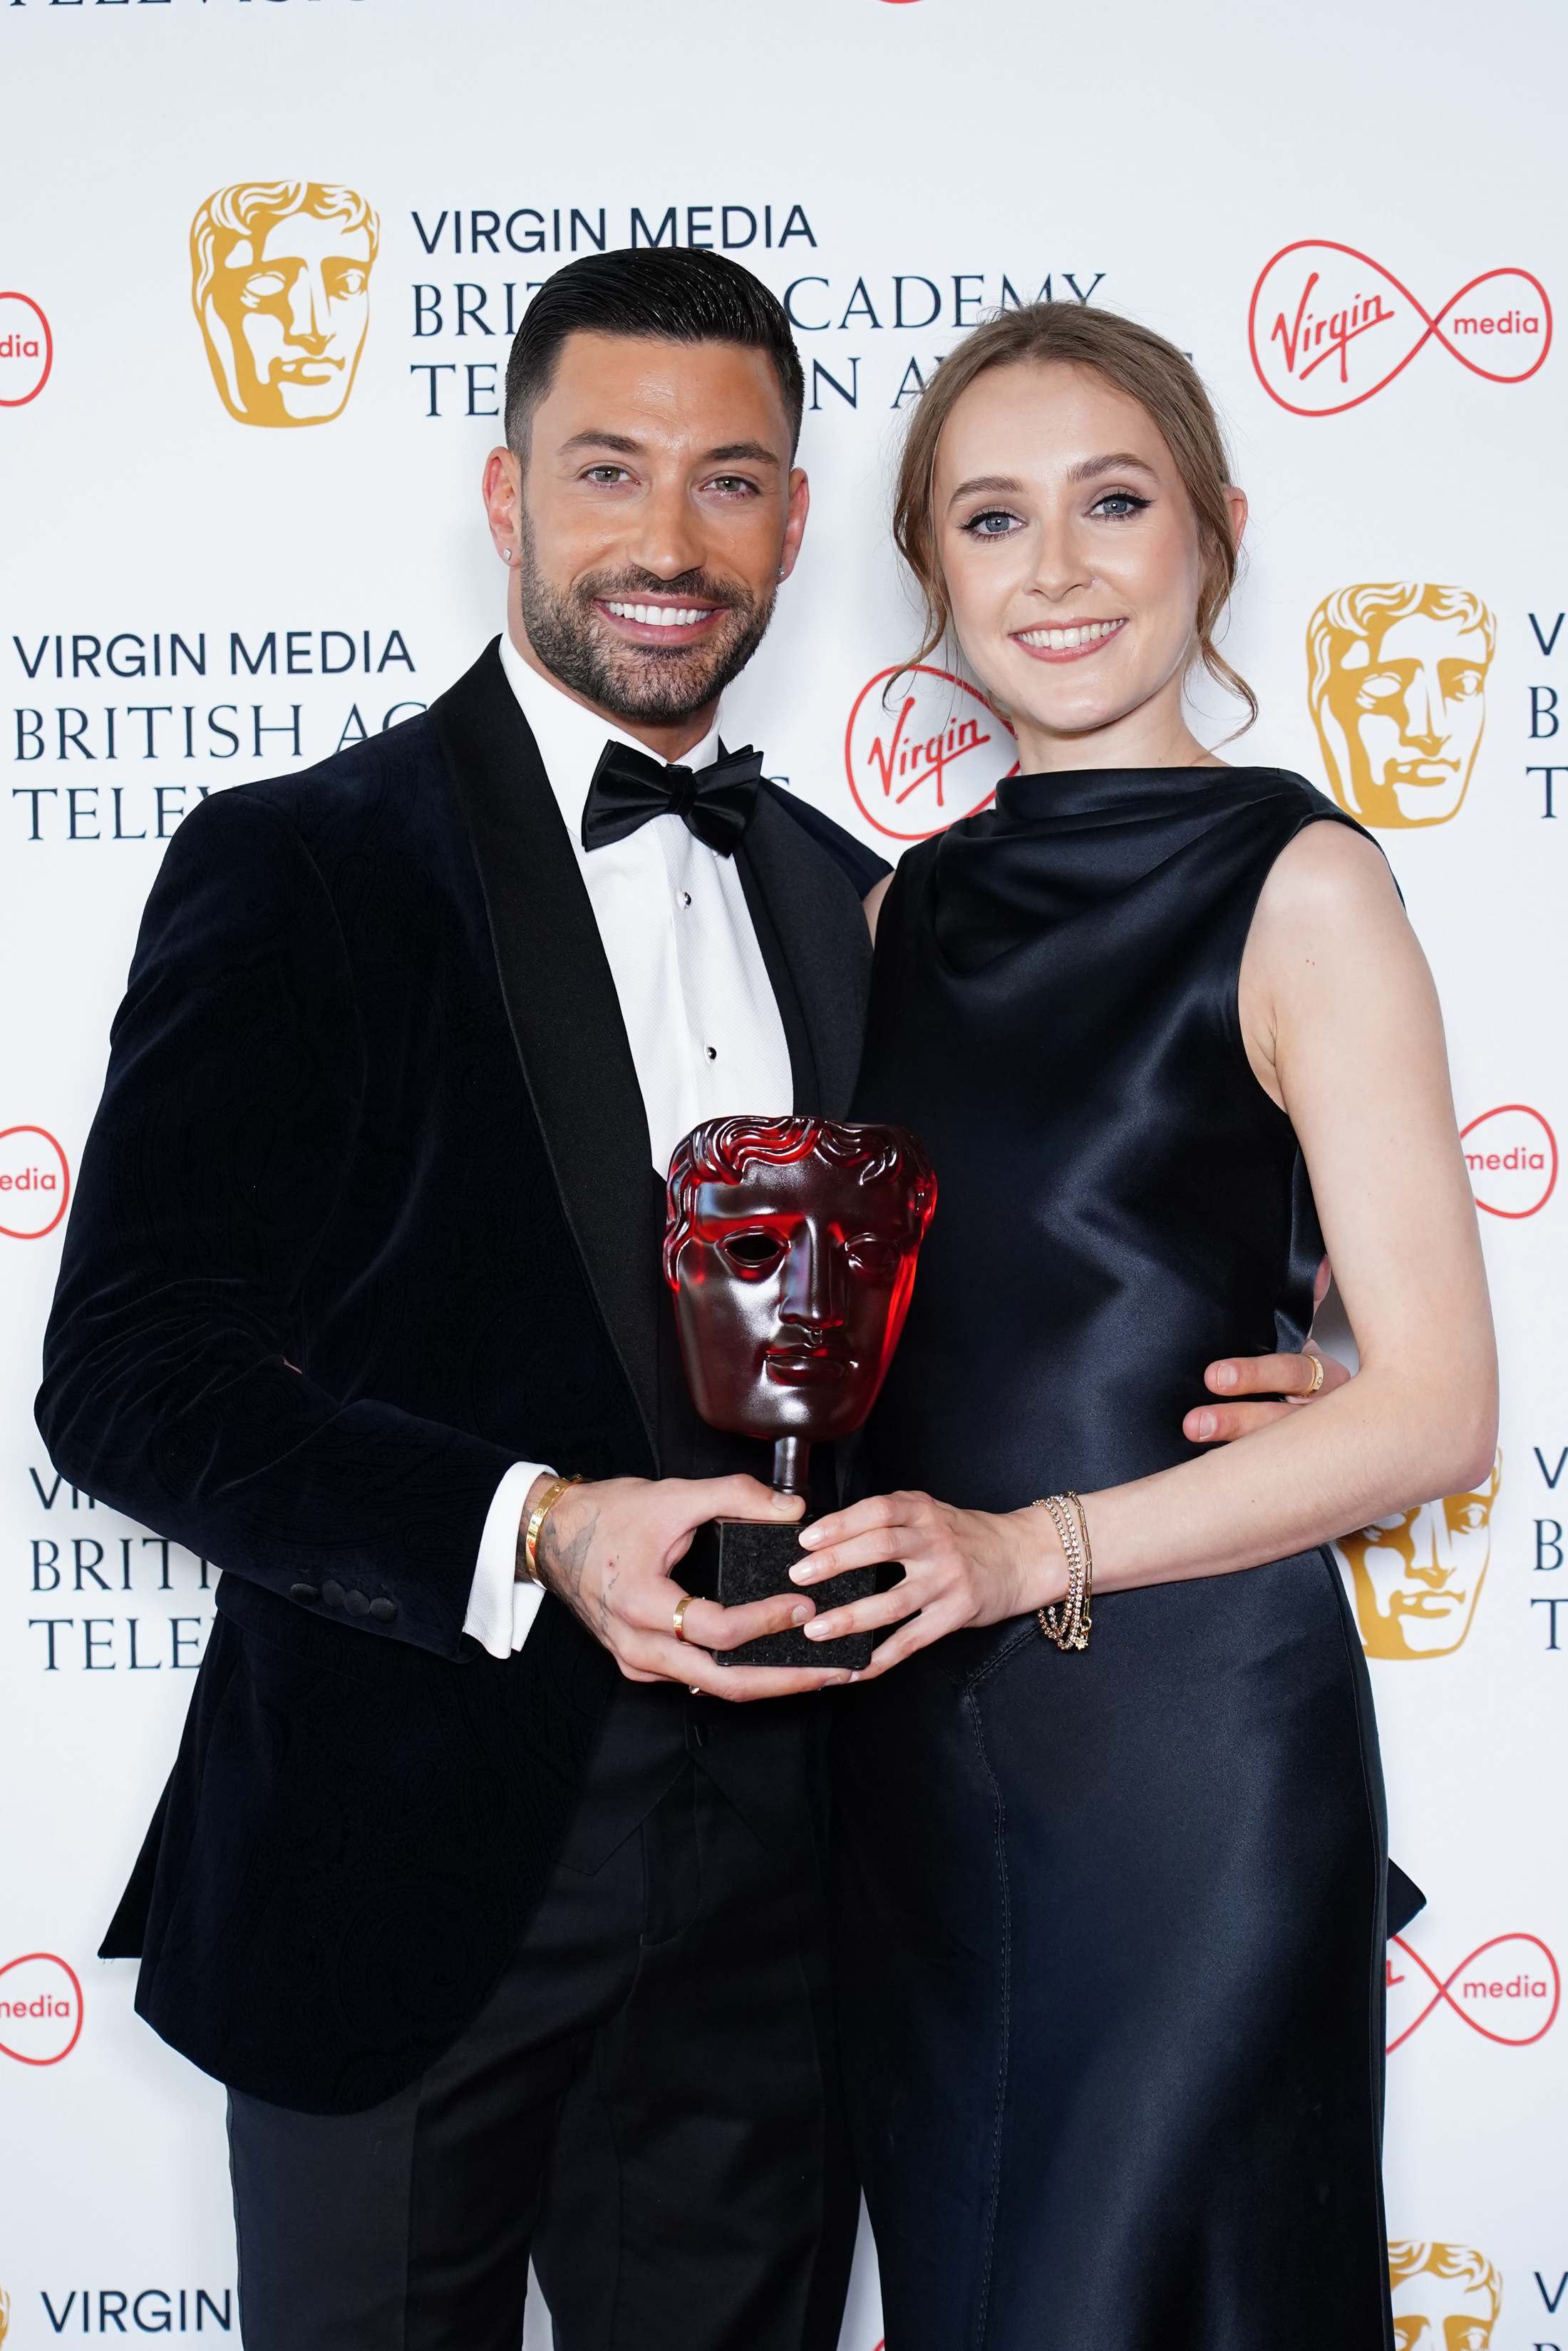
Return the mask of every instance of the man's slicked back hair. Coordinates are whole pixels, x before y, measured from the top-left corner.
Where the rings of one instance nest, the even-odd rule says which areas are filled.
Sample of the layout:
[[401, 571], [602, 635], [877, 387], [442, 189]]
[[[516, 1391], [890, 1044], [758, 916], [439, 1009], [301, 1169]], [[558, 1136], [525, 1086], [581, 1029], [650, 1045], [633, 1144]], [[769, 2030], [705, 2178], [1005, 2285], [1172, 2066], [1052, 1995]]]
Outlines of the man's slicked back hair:
[[803, 371], [786, 314], [779, 299], [750, 272], [719, 253], [701, 248], [629, 248], [581, 256], [552, 275], [534, 297], [512, 341], [507, 372], [504, 426], [507, 445], [526, 464], [532, 413], [550, 390], [560, 349], [571, 333], [584, 332], [691, 343], [719, 341], [767, 351], [776, 370], [795, 448], [804, 408]]

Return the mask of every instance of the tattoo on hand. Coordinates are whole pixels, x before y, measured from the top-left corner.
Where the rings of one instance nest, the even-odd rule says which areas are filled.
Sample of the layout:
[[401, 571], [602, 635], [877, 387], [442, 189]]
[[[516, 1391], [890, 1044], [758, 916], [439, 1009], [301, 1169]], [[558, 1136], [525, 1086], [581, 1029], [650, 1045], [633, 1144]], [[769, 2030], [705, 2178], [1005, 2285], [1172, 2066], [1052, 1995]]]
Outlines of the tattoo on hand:
[[544, 1583], [587, 1623], [588, 1616], [581, 1600], [581, 1585], [599, 1522], [597, 1510], [589, 1506], [583, 1522], [564, 1541], [554, 1512], [548, 1516], [536, 1543], [535, 1561]]

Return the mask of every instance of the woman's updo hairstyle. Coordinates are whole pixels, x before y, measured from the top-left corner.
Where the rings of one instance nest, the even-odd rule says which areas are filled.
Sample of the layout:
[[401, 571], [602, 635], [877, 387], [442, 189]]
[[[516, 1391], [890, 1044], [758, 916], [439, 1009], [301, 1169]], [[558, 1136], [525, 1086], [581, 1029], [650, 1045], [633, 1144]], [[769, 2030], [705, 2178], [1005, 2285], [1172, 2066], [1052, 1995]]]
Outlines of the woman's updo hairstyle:
[[1166, 440], [1196, 515], [1204, 569], [1196, 614], [1196, 658], [1216, 681], [1247, 703], [1250, 723], [1259, 715], [1256, 695], [1218, 651], [1212, 632], [1234, 585], [1238, 559], [1225, 493], [1232, 476], [1223, 434], [1206, 389], [1187, 357], [1165, 339], [1117, 313], [1071, 303], [1042, 302], [1007, 310], [977, 327], [942, 360], [912, 413], [899, 464], [894, 514], [894, 540], [925, 600], [925, 634], [914, 661], [922, 661], [942, 642], [952, 615], [937, 551], [934, 509], [936, 461], [941, 433], [958, 399], [982, 373], [1009, 365], [1064, 363], [1092, 370], [1142, 407]]

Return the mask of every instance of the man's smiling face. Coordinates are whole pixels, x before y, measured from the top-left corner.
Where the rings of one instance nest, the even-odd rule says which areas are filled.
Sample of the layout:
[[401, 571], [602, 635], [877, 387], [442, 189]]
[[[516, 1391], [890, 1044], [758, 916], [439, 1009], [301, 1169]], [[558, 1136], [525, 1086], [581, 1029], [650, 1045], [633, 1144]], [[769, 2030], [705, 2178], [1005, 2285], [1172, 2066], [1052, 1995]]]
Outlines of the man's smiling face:
[[511, 453], [497, 452], [486, 479], [493, 528], [512, 493], [522, 650], [580, 699], [625, 723], [668, 727], [704, 715], [749, 659], [768, 628], [779, 578], [791, 568], [807, 513], [806, 476], [791, 465], [791, 434], [776, 370], [768, 352], [718, 340], [696, 343], [577, 331], [563, 343], [549, 390], [532, 413], [526, 471]]

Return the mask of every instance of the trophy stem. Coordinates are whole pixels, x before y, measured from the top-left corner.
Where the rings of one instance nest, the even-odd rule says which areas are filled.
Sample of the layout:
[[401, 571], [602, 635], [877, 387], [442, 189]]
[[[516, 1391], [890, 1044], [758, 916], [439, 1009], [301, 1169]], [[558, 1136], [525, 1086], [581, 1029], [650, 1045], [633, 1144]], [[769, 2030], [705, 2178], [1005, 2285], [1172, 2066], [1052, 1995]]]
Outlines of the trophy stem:
[[809, 1494], [810, 1442], [804, 1437], [788, 1436], [776, 1440], [773, 1449], [772, 1485], [777, 1491], [807, 1498]]

